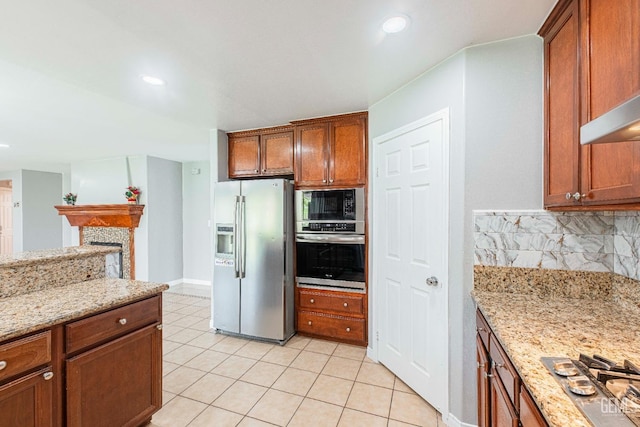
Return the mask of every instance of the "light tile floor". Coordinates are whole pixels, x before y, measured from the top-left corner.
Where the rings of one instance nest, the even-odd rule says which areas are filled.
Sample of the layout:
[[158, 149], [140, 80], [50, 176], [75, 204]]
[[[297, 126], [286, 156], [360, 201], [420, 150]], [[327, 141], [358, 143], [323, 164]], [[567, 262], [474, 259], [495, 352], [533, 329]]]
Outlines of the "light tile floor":
[[445, 425], [439, 413], [384, 367], [367, 358], [364, 348], [298, 336], [294, 336], [285, 346], [217, 334], [209, 328], [211, 299], [205, 297], [206, 287], [176, 285], [164, 294], [163, 365], [163, 408], [153, 416], [149, 427], [272, 426], [345, 426], [388, 427], [415, 426], [441, 427]]

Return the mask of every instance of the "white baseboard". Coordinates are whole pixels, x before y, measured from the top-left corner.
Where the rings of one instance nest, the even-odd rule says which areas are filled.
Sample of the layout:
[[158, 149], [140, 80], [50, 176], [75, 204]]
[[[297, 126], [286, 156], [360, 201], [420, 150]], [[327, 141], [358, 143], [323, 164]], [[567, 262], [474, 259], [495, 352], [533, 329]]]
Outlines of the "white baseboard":
[[369, 358], [376, 362], [378, 362], [377, 355], [373, 354], [375, 353], [372, 347], [367, 347], [366, 354]]
[[173, 280], [174, 281], [164, 282], [166, 283], [171, 287], [180, 284], [193, 284], [198, 285], [211, 286], [212, 282], [210, 281], [194, 279], [182, 278], [181, 279]]
[[478, 427], [474, 424], [464, 423], [457, 419], [453, 414], [449, 413], [445, 420], [443, 415], [443, 420], [448, 427]]
[[212, 282], [211, 281], [195, 279], [184, 278], [182, 279], [183, 283], [200, 285], [211, 286], [212, 286]]

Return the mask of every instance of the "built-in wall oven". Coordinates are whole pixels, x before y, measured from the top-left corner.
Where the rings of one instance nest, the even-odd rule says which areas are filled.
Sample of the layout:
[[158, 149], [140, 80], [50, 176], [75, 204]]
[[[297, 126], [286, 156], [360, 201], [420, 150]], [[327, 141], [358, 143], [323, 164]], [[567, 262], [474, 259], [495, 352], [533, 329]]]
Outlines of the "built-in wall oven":
[[353, 188], [343, 189], [297, 190], [296, 195], [296, 282], [298, 287], [319, 288], [349, 291], [365, 292], [365, 260], [364, 207], [364, 188]]

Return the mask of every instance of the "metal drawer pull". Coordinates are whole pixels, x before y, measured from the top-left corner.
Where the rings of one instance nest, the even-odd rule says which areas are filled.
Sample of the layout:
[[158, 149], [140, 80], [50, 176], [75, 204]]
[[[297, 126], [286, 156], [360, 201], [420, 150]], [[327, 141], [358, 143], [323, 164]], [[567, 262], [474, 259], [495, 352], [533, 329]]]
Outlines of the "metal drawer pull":
[[3, 360], [1, 361], [0, 362], [0, 370], [2, 370], [6, 368], [7, 364], [7, 362]]
[[308, 321], [308, 325], [311, 326], [312, 325], [312, 321]]
[[118, 322], [122, 325], [126, 325], [127, 321], [126, 318], [120, 318]]
[[155, 327], [159, 330], [162, 330], [163, 329], [163, 325], [161, 324], [160, 324]]
[[45, 380], [50, 380], [52, 379], [54, 375], [53, 372], [47, 372], [43, 374], [44, 381]]
[[310, 299], [310, 303], [314, 304], [313, 303], [315, 302], [314, 299]]
[[501, 363], [496, 363], [494, 360], [493, 364], [494, 368], [504, 368], [505, 366], [505, 365]]
[[486, 372], [483, 373], [483, 374], [485, 378], [493, 378], [493, 375]]
[[345, 308], [348, 307], [348, 303], [345, 302], [343, 305]]
[[346, 332], [350, 332], [351, 330], [348, 326], [346, 329]]

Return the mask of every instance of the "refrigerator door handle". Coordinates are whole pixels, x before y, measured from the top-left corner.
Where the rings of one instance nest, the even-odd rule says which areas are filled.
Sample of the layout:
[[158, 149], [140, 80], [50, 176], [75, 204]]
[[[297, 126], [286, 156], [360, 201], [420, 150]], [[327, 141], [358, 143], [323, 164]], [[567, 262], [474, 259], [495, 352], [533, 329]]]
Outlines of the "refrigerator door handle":
[[234, 272], [235, 278], [240, 278], [239, 266], [240, 262], [239, 261], [239, 242], [238, 238], [239, 214], [239, 196], [235, 196], [234, 217], [234, 223], [233, 234], [234, 244], [233, 242], [234, 248], [233, 247], [234, 255]]
[[240, 278], [245, 278], [246, 268], [246, 209], [245, 196], [240, 196], [241, 202], [241, 239], [242, 241], [240, 269]]

